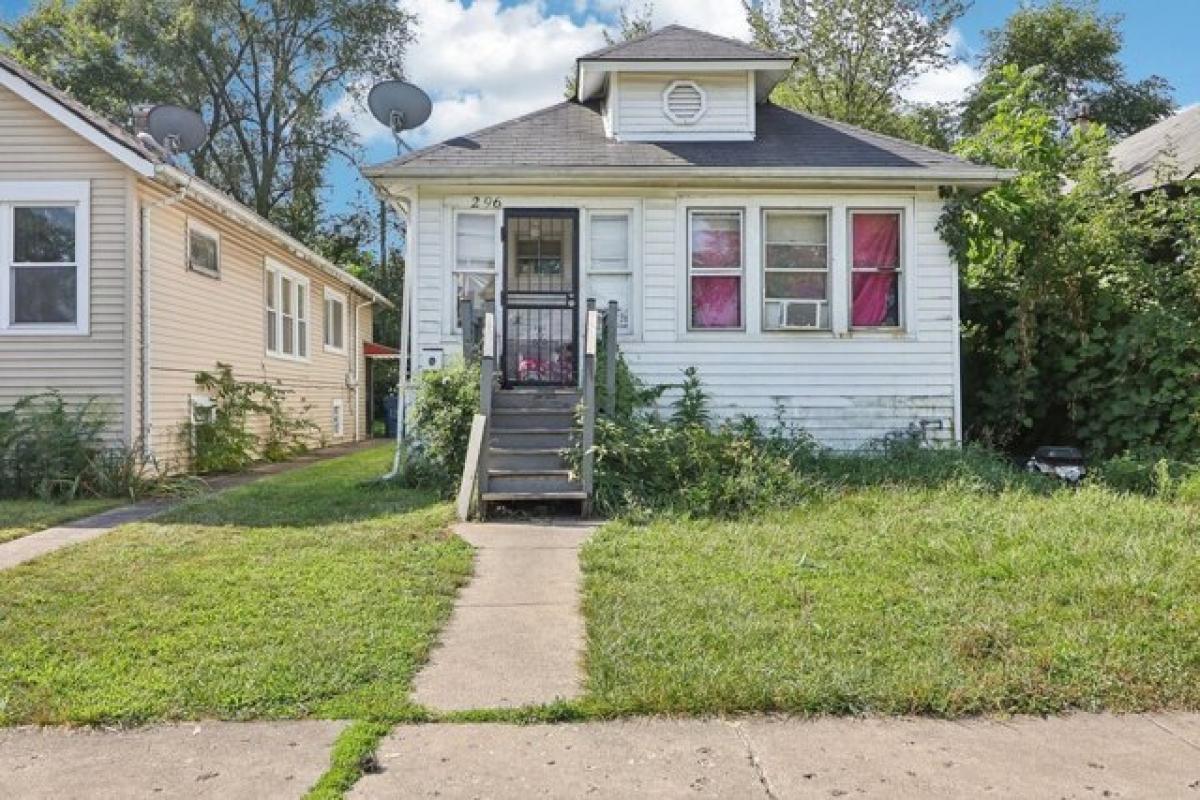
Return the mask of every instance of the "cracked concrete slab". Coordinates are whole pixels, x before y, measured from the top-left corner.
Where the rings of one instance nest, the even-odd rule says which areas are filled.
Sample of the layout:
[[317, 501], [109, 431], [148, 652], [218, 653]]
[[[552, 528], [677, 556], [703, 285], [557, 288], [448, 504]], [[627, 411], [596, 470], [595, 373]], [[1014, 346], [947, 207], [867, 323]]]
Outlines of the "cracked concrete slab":
[[376, 757], [383, 771], [365, 776], [348, 796], [352, 798], [416, 798], [516, 800], [577, 797], [626, 799], [643, 797], [667, 800], [705, 797], [762, 798], [760, 781], [737, 734], [728, 724], [651, 719], [581, 724], [515, 726], [479, 724], [403, 726], [382, 741]]
[[19, 727], [0, 730], [0, 797], [28, 800], [58, 800], [106, 798], [301, 798], [328, 768], [332, 744], [346, 723], [325, 721], [257, 723], [206, 722], [163, 725], [124, 730]]
[[441, 711], [520, 707], [576, 697], [581, 690], [581, 662], [585, 632], [579, 606], [580, 569], [577, 552], [595, 526], [577, 523], [492, 523], [458, 525], [455, 531], [476, 548], [475, 571], [471, 582], [460, 591], [452, 616], [428, 662], [414, 681], [414, 699], [425, 707]]
[[821, 719], [808, 722], [782, 719], [751, 719], [739, 723], [763, 768], [768, 785], [779, 800], [810, 797], [953, 798], [984, 796], [1015, 798], [1130, 797], [1200, 797], [1200, 752], [1156, 726], [1147, 716], [1077, 715], [1058, 717], [955, 721], [923, 719]]

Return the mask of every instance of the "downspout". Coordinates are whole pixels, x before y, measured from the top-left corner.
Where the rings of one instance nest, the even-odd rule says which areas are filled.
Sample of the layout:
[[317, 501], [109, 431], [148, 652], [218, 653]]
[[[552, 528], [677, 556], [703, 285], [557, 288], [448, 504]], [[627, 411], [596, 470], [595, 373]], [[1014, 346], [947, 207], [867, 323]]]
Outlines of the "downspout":
[[394, 207], [405, 217], [405, 242], [404, 269], [400, 315], [397, 393], [397, 416], [395, 450], [392, 468], [382, 479], [387, 480], [394, 479], [401, 470], [405, 446], [405, 424], [407, 413], [408, 367], [410, 359], [413, 296], [416, 270], [412, 268], [414, 248], [413, 243], [413, 218], [416, 212], [415, 203], [411, 206], [401, 203], [395, 203]]
[[150, 366], [151, 346], [149, 301], [150, 290], [149, 255], [149, 232], [150, 212], [175, 205], [187, 198], [191, 183], [190, 175], [187, 183], [176, 193], [151, 204], [142, 206], [140, 216], [139, 282], [140, 286], [139, 310], [141, 337], [141, 359], [139, 404], [141, 419], [141, 447], [144, 458], [150, 459], [153, 455], [151, 445], [151, 370]]
[[[373, 305], [372, 299], [356, 305], [354, 309], [352, 323], [354, 327], [354, 347], [350, 354], [352, 366], [354, 393], [355, 422], [354, 441], [359, 441], [361, 405], [360, 393], [361, 385], [360, 358], [366, 358], [362, 354], [362, 343], [360, 337], [359, 317], [363, 308]], [[370, 432], [365, 432], [365, 438], [370, 438]]]

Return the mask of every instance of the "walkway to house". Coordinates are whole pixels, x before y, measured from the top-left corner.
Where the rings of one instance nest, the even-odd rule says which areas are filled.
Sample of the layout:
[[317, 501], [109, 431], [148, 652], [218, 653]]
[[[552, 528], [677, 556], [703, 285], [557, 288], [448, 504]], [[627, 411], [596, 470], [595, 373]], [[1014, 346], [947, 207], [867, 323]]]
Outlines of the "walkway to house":
[[419, 704], [438, 711], [520, 707], [576, 697], [580, 690], [584, 627], [579, 608], [580, 571], [577, 552], [595, 526], [584, 523], [561, 522], [550, 524], [514, 523], [462, 524], [455, 531], [477, 549], [474, 580], [459, 593], [454, 613], [427, 665], [415, 678], [414, 697]]
[[[99, 537], [125, 524], [144, 520], [176, 506], [190, 498], [152, 499], [112, 510], [26, 535], [0, 545], [0, 570], [10, 568], [63, 548]], [[286, 462], [256, 464], [242, 473], [217, 476], [205, 480], [206, 492], [213, 493], [251, 483], [266, 477], [291, 471], [317, 462], [339, 457], [370, 447], [378, 445], [379, 441], [367, 441], [338, 445], [311, 451]]]

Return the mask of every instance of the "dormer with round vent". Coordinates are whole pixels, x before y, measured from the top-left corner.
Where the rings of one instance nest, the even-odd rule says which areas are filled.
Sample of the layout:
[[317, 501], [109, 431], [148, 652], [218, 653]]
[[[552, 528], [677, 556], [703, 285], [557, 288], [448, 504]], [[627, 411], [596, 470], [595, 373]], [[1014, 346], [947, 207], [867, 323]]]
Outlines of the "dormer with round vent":
[[706, 100], [706, 94], [703, 88], [695, 82], [690, 80], [674, 80], [663, 90], [663, 111], [667, 118], [678, 125], [692, 125], [698, 122], [704, 115], [707, 109]]

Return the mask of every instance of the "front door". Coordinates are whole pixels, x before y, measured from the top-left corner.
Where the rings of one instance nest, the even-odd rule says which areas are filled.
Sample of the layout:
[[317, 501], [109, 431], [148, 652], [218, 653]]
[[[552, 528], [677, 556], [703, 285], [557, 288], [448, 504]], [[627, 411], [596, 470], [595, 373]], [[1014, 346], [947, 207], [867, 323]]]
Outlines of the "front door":
[[506, 386], [574, 386], [577, 380], [578, 276], [579, 247], [578, 238], [579, 215], [577, 210], [507, 209], [504, 216], [505, 271], [502, 298], [503, 328], [503, 377]]

